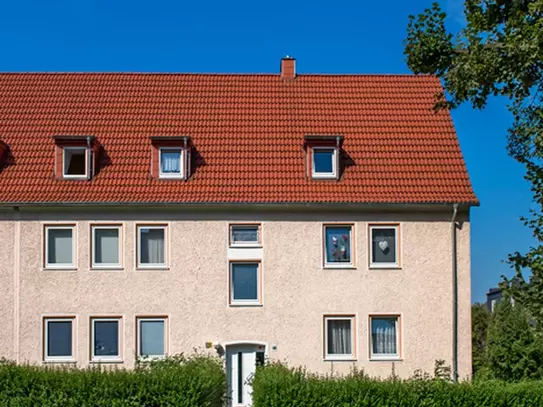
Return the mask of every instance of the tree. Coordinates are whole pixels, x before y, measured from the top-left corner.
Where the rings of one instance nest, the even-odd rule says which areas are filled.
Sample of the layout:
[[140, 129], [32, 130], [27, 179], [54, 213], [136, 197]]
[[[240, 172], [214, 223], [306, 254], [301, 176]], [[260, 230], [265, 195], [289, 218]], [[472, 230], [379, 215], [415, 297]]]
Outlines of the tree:
[[474, 377], [486, 364], [486, 354], [487, 334], [491, 317], [485, 304], [475, 303], [477, 304], [472, 305], [472, 356], [473, 362], [472, 364]]
[[[489, 97], [500, 96], [508, 99], [508, 107], [513, 117], [513, 124], [508, 130], [508, 153], [526, 167], [526, 178], [531, 184], [534, 201], [540, 209], [532, 211], [530, 218], [523, 218], [525, 225], [531, 229], [537, 243], [525, 253], [515, 253], [509, 256], [509, 262], [515, 268], [518, 287], [512, 285], [506, 280], [505, 285], [511, 295], [523, 304], [535, 322], [536, 329], [543, 335], [543, 10], [543, 0], [464, 0], [466, 26], [453, 36], [445, 27], [446, 15], [437, 3], [417, 16], [409, 16], [409, 20], [405, 51], [409, 68], [416, 73], [434, 74], [441, 78], [447, 95], [436, 95], [436, 109], [454, 108], [464, 103], [471, 103], [474, 108], [484, 109]], [[533, 275], [530, 280], [524, 277], [525, 269]]]
[[539, 379], [543, 377], [543, 353], [540, 340], [530, 325], [529, 317], [524, 308], [517, 304], [513, 306], [509, 298], [504, 298], [495, 308], [488, 331], [485, 366], [492, 377], [503, 380]]

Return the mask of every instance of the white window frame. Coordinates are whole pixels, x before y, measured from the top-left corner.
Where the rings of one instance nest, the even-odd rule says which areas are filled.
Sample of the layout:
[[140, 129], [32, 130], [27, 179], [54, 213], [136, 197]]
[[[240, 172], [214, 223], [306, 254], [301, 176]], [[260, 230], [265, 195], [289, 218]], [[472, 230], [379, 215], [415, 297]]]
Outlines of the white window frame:
[[[369, 329], [370, 361], [379, 361], [400, 360], [401, 358], [400, 349], [401, 351], [401, 324], [400, 322], [401, 316], [396, 314], [386, 315], [370, 315], [369, 318], [370, 324]], [[393, 319], [394, 317], [396, 321], [395, 323], [396, 337], [396, 354], [373, 354], [373, 334], [372, 323], [373, 319]]]
[[[262, 242], [261, 229], [261, 224], [253, 224], [249, 223], [245, 224], [241, 223], [235, 224], [229, 224], [229, 231], [230, 247], [262, 247], [261, 240]], [[235, 242], [233, 238], [233, 232], [235, 228], [244, 229], [252, 229], [257, 228], [258, 240], [254, 242]]]
[[[312, 179], [333, 179], [337, 178], [337, 147], [327, 147], [321, 146], [323, 147], [313, 147], [311, 155], [312, 155], [311, 159], [312, 159], [311, 163], [312, 173]], [[318, 150], [333, 150], [332, 163], [332, 173], [316, 172], [315, 167], [314, 151]]]
[[[87, 147], [63, 147], [62, 149], [63, 153], [62, 156], [62, 160], [63, 178], [76, 179], [87, 179], [88, 177], [88, 162], [89, 156]], [[66, 174], [67, 167], [66, 169], [66, 167], [65, 154], [67, 150], [84, 150], [85, 164], [85, 174], [81, 175]]]
[[[119, 317], [91, 317], [91, 362], [118, 362], [122, 360], [122, 355], [121, 350], [123, 345], [122, 342], [122, 319]], [[95, 356], [95, 322], [109, 322], [111, 321], [118, 323], [118, 329], [117, 333], [118, 337], [118, 354], [113, 356]]]
[[[75, 225], [44, 225], [45, 233], [44, 237], [45, 241], [44, 243], [45, 247], [44, 254], [44, 263], [45, 269], [75, 269], [77, 261], [76, 260], [76, 229]], [[72, 263], [48, 263], [49, 241], [49, 229], [70, 229], [72, 232]]]
[[[168, 260], [168, 251], [169, 247], [168, 240], [168, 225], [136, 224], [136, 251], [137, 269], [163, 269], [167, 268]], [[141, 263], [141, 228], [148, 229], [164, 229], [164, 263]]]
[[[152, 360], [163, 359], [167, 356], [168, 352], [168, 317], [136, 317], [137, 322], [136, 326], [137, 332], [137, 347], [136, 354], [138, 358], [145, 358], [145, 360]], [[141, 355], [141, 321], [151, 322], [155, 322], [160, 321], [164, 323], [164, 355]]]
[[[373, 269], [400, 268], [400, 254], [399, 229], [399, 225], [388, 225], [370, 224], [369, 227], [369, 255], [369, 267]], [[395, 229], [395, 263], [389, 263], [373, 262], [373, 230], [382, 230], [385, 229]]]
[[[262, 292], [262, 266], [260, 260], [247, 260], [239, 261], [233, 260], [229, 262], [229, 306], [262, 306], [261, 290]], [[257, 265], [257, 299], [243, 300], [238, 300], [234, 299], [234, 291], [233, 270], [233, 266], [237, 264], [246, 264]]]
[[[91, 245], [92, 249], [91, 258], [91, 269], [121, 269], [123, 264], [122, 260], [123, 256], [122, 243], [122, 225], [108, 224], [91, 224]], [[118, 232], [118, 263], [96, 263], [95, 258], [96, 248], [95, 231], [98, 229], [116, 229]]]
[[[356, 315], [324, 315], [324, 359], [329, 361], [340, 360], [356, 360]], [[332, 320], [349, 320], [351, 325], [351, 354], [328, 354], [328, 321]]]
[[[44, 350], [43, 348], [44, 360], [46, 362], [57, 362], [61, 363], [64, 362], [66, 363], [75, 362], [75, 317], [44, 317], [43, 321], [44, 325]], [[71, 356], [48, 356], [48, 344], [49, 322], [70, 322], [71, 324], [72, 335], [71, 348]]]
[[[183, 147], [159, 147], [159, 178], [176, 179], [184, 179], [184, 172], [185, 152]], [[180, 169], [179, 173], [162, 173], [162, 152], [166, 150], [180, 150]]]
[[[354, 264], [355, 250], [355, 246], [353, 242], [354, 230], [354, 224], [344, 224], [340, 223], [336, 224], [329, 223], [323, 225], [322, 234], [323, 232], [323, 263], [325, 268], [353, 268], [355, 263]], [[349, 238], [349, 242], [350, 246], [349, 248], [350, 258], [350, 262], [327, 262], [327, 246], [326, 229], [329, 227], [350, 227]]]

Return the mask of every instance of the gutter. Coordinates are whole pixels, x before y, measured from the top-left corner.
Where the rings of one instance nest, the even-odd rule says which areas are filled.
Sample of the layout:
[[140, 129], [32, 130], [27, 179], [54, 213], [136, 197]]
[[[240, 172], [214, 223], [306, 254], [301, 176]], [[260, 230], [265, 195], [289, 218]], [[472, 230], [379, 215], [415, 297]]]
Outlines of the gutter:
[[453, 214], [451, 222], [452, 253], [452, 273], [453, 283], [452, 289], [453, 315], [452, 326], [453, 336], [452, 340], [453, 344], [452, 353], [452, 374], [454, 382], [458, 382], [458, 281], [457, 258], [457, 245], [456, 220], [458, 208], [458, 202], [453, 205]]

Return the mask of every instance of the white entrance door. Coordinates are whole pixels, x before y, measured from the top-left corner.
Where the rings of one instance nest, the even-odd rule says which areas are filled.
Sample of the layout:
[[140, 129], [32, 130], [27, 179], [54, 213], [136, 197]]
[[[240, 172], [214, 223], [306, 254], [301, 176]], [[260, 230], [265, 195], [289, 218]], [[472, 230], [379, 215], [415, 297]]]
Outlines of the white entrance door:
[[263, 363], [264, 359], [264, 346], [260, 345], [246, 344], [241, 345], [229, 345], [226, 349], [226, 363], [227, 375], [230, 399], [230, 405], [233, 407], [248, 407], [252, 405], [252, 400], [251, 396], [252, 390], [250, 384], [255, 372], [257, 363]]

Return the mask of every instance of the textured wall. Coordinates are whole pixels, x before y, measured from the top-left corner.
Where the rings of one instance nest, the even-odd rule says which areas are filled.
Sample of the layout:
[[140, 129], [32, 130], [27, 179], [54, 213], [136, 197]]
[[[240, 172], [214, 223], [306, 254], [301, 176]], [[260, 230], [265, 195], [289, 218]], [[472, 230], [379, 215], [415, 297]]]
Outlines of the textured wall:
[[13, 274], [14, 270], [14, 243], [15, 223], [9, 220], [13, 215], [10, 213], [4, 213], [0, 212], [0, 309], [2, 313], [2, 322], [0, 330], [0, 358], [4, 357], [10, 359], [15, 359], [14, 350], [14, 278]]
[[[207, 212], [176, 212], [163, 210], [155, 213], [115, 212], [23, 212], [21, 226], [20, 323], [20, 361], [40, 362], [43, 358], [41, 323], [44, 315], [77, 315], [77, 361], [79, 365], [88, 365], [90, 348], [89, 316], [123, 316], [124, 330], [124, 364], [132, 367], [136, 348], [135, 315], [169, 315], [170, 353], [191, 352], [193, 348], [203, 348], [205, 342], [226, 342], [240, 340], [262, 341], [277, 346], [277, 350], [269, 350], [269, 357], [322, 372], [348, 372], [354, 362], [323, 362], [323, 314], [354, 314], [357, 318], [357, 365], [371, 375], [390, 375], [393, 363], [369, 361], [368, 314], [396, 313], [402, 316], [402, 360], [394, 363], [397, 375], [408, 376], [417, 368], [432, 372], [435, 359], [445, 359], [450, 365], [452, 352], [451, 243], [450, 212], [416, 214], [342, 211], [340, 215], [324, 212], [319, 213]], [[228, 221], [260, 221], [263, 226], [263, 307], [227, 307], [228, 257]], [[124, 224], [124, 271], [89, 271], [89, 221], [118, 220]], [[43, 222], [77, 220], [78, 271], [45, 271], [42, 266]], [[137, 271], [134, 264], [135, 220], [169, 222], [169, 271]], [[458, 233], [459, 263], [459, 365], [461, 378], [469, 376], [471, 370], [469, 222], [464, 222]], [[356, 238], [356, 269], [322, 269], [322, 222], [354, 222]], [[368, 265], [368, 222], [400, 222], [402, 270], [369, 270]], [[8, 238], [0, 249], [0, 281], [9, 294], [0, 298], [0, 304], [12, 314], [10, 294], [13, 288], [12, 266], [13, 242]], [[12, 330], [0, 330], [0, 356], [13, 357]], [[13, 223], [0, 220], [0, 236], [13, 236]]]

